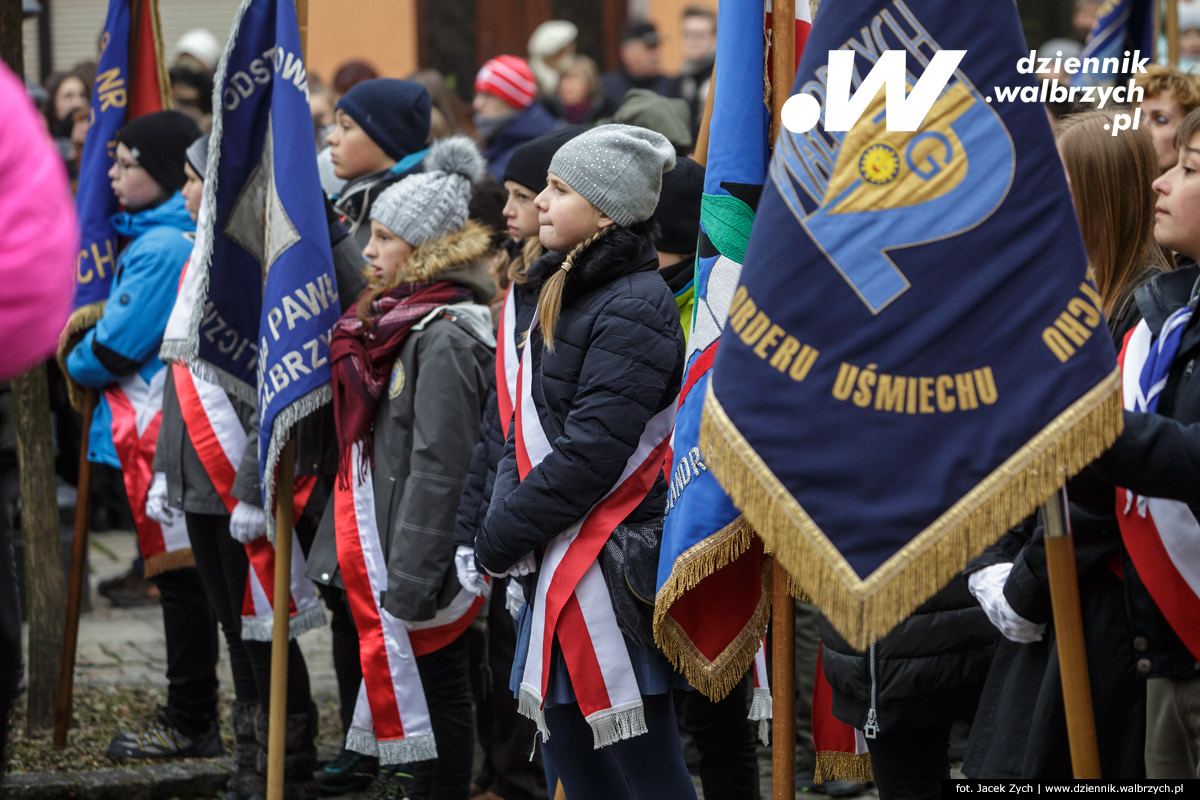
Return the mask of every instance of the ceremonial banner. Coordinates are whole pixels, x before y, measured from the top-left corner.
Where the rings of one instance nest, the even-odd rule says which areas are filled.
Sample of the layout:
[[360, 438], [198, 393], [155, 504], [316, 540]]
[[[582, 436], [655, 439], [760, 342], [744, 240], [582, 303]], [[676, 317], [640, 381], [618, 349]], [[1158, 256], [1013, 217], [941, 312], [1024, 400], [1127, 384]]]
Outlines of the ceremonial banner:
[[846, 780], [861, 783], [873, 781], [870, 757], [863, 732], [837, 719], [832, 713], [833, 691], [823, 671], [822, 649], [819, 645], [815, 674], [811, 711], [811, 720], [815, 757], [814, 782], [819, 783], [832, 780]]
[[[111, 219], [120, 209], [107, 175], [115, 160], [116, 136], [128, 121], [144, 114], [162, 110], [167, 104], [168, 82], [162, 59], [162, 39], [158, 17], [157, 0], [111, 0], [99, 43], [100, 55], [90, 103], [88, 131], [81, 156], [78, 184], [75, 202], [81, 230], [81, 242], [75, 270], [75, 310], [64, 333], [64, 343], [88, 330], [99, 319], [114, 276], [117, 257], [121, 246]], [[68, 381], [73, 403], [80, 408], [83, 400], [73, 381]]]
[[[764, 96], [765, 24], [771, 26], [761, 0], [726, 0], [718, 6], [718, 37], [714, 76], [715, 93], [709, 136], [695, 282], [695, 301], [687, 358], [687, 370], [679, 399], [664, 533], [660, 557], [654, 626], [656, 641], [695, 687], [713, 699], [720, 699], [742, 679], [754, 658], [766, 626], [769, 607], [768, 574], [761, 542], [708, 470], [706, 459], [698, 444], [704, 393], [718, 340], [738, 278], [768, 162], [769, 111]], [[798, 59], [809, 30], [807, 2], [797, 3], [796, 50]]]
[[[311, 130], [307, 83], [294, 4], [289, 0], [242, 0], [214, 81], [214, 115], [204, 187], [202, 223], [189, 272], [180, 291], [184, 303], [192, 299], [190, 314], [174, 314], [162, 346], [163, 359], [183, 360], [200, 376], [257, 406], [259, 413], [259, 461], [266, 509], [273, 509], [276, 464], [291, 425], [331, 399], [328, 345], [332, 326], [340, 317], [328, 233], [312, 137], [296, 133]], [[274, 514], [267, 514], [273, 535]]]
[[[1121, 62], [1127, 51], [1140, 51], [1141, 56], [1153, 59], [1155, 52], [1155, 12], [1156, 0], [1110, 0], [1101, 5], [1100, 12], [1079, 58], [1114, 59]], [[1071, 85], [1090, 86], [1113, 83], [1120, 75], [1119, 71], [1106, 69], [1102, 72], [1078, 72], [1070, 76]]]
[[[953, 578], [965, 564], [1110, 445], [1121, 429], [1119, 373], [1046, 113], [1041, 103], [989, 102], [996, 86], [1029, 84], [1016, 65], [1027, 54], [1015, 6], [1007, 0], [964, 4], [941, 0], [846, 0], [821, 6], [792, 90], [826, 104], [857, 89], [884, 51], [902, 51], [908, 70], [895, 75], [917, 96], [918, 78], [940, 80], [928, 66], [943, 50], [965, 51], [928, 96], [931, 106], [912, 132], [887, 130], [886, 85], [878, 85], [848, 132], [827, 131], [823, 117], [807, 132], [781, 132], [708, 386], [700, 442], [710, 468], [775, 556], [847, 640], [863, 650]], [[852, 52], [856, 69], [843, 73], [829, 55], [837, 49]]]

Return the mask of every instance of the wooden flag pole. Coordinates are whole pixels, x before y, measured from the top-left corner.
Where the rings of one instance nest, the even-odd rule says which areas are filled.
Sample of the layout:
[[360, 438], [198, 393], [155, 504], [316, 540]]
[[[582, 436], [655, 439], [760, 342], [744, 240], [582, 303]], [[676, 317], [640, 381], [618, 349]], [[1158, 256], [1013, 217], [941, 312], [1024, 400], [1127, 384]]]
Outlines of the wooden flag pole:
[[707, 166], [708, 145], [709, 141], [711, 122], [714, 107], [716, 74], [715, 69], [709, 83], [709, 89], [702, 112], [701, 123], [693, 152], [693, 159], [702, 166]]
[[90, 427], [97, 402], [97, 390], [88, 387], [84, 395], [83, 422], [80, 451], [72, 549], [63, 644], [58, 683], [53, 740], [56, 749], [63, 749], [67, 743], [67, 733], [71, 717], [74, 671], [80, 613], [84, 583], [87, 579], [85, 568], [91, 507], [91, 490], [92, 472], [88, 456]]
[[[275, 490], [275, 543], [272, 644], [267, 772], [267, 800], [283, 800], [285, 777], [285, 736], [287, 709], [288, 664], [291, 581], [291, 558], [293, 534], [295, 450], [295, 441], [289, 436], [277, 463]], [[295, 0], [299, 35], [303, 58], [307, 56], [308, 0]]]
[[289, 638], [289, 606], [294, 497], [295, 442], [290, 438], [280, 455], [276, 478], [274, 588], [268, 749], [267, 800], [283, 800], [284, 780], [285, 733], [287, 709], [287, 681]]
[[[789, 575], [778, 561], [773, 561], [772, 614], [772, 673], [771, 683], [773, 703], [772, 746], [772, 797], [776, 800], [795, 800], [795, 625], [794, 602], [788, 590]], [[772, 0], [771, 126], [770, 131], [772, 145], [779, 134], [782, 107], [790, 95], [795, 69], [795, 0]]]
[[1168, 65], [1174, 68], [1178, 68], [1179, 60], [1179, 40], [1178, 3], [1174, 0], [1166, 0], [1165, 34], [1167, 46]]
[[1045, 535], [1045, 546], [1066, 719], [1074, 777], [1078, 779], [1099, 779], [1101, 775], [1083, 629], [1074, 550], [1064, 487], [1042, 506]]

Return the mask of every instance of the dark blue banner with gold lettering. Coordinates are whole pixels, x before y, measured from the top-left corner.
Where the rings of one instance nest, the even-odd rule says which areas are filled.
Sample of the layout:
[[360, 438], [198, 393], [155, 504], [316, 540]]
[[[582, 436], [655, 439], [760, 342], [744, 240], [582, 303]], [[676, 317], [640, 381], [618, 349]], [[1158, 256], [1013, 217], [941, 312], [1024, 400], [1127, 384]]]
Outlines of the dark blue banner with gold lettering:
[[[108, 175], [115, 160], [116, 135], [128, 120], [164, 109], [167, 80], [161, 57], [162, 44], [156, 0], [110, 0], [104, 27], [99, 40], [100, 54], [90, 104], [87, 134], [82, 152], [76, 200], [76, 208], [81, 228], [81, 247], [77, 257], [75, 308], [80, 309], [106, 299], [113, 279], [120, 243], [111, 219], [120, 209]], [[73, 330], [90, 326], [98, 316], [98, 308], [72, 319], [69, 327]]]
[[[880, 636], [956, 575], [966, 563], [1106, 448], [1120, 431], [1121, 415], [1115, 357], [1044, 107], [1039, 103], [993, 102], [994, 87], [1027, 84], [1016, 63], [1027, 54], [1015, 6], [1008, 0], [964, 4], [947, 0], [845, 0], [821, 5], [793, 87], [829, 108], [838, 93], [834, 50], [854, 52], [851, 93], [867, 80], [873, 97], [847, 132], [826, 130], [825, 116], [808, 132], [784, 131], [778, 139], [742, 271], [712, 370], [700, 440], [713, 471], [775, 555], [845, 637], [859, 647]], [[935, 53], [966, 51], [914, 131], [887, 130], [901, 110], [869, 73], [886, 51], [902, 51], [907, 68], [890, 77], [905, 82], [911, 101], [936, 77]]]
[[131, 18], [132, 14], [128, 0], [111, 0], [100, 40], [100, 53], [89, 113], [89, 126], [81, 157], [76, 204], [82, 236], [76, 271], [76, 308], [107, 299], [120, 243], [110, 218], [119, 211], [119, 203], [112, 190], [108, 173], [115, 159], [116, 134], [125, 125], [130, 98], [129, 85], [129, 59]]
[[[309, 92], [296, 12], [293, 0], [242, 0], [233, 21], [233, 31], [214, 80], [214, 118], [196, 243], [188, 278], [196, 282], [191, 315], [182, 338], [169, 322], [164, 342], [163, 357], [183, 360], [230, 392], [256, 405], [259, 418], [259, 463], [265, 508], [273, 507], [276, 465], [291, 429], [299, 420], [331, 400], [329, 346], [332, 326], [340, 316], [328, 227], [319, 180], [313, 136], [298, 133], [311, 127]], [[187, 280], [180, 293], [192, 291]]]

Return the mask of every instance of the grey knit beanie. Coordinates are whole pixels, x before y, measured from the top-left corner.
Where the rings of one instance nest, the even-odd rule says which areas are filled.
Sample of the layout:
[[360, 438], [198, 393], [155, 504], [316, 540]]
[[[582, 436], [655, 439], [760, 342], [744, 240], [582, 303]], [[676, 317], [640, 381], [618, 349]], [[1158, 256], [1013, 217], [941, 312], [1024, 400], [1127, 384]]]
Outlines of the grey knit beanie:
[[640, 127], [608, 123], [589, 130], [562, 145], [552, 159], [549, 170], [618, 224], [627, 226], [652, 217], [658, 202], [663, 174], [675, 166], [675, 149], [663, 134]]
[[386, 189], [373, 203], [369, 216], [414, 247], [461, 229], [470, 217], [468, 207], [473, 184], [483, 176], [487, 165], [470, 137], [458, 135], [435, 142], [424, 162], [425, 171], [408, 177]]

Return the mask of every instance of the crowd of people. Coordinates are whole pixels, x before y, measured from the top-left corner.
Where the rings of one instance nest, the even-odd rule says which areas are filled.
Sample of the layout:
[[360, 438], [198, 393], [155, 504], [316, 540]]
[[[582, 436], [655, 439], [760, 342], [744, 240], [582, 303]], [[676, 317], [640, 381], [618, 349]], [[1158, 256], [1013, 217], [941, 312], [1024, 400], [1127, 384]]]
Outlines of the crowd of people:
[[[299, 424], [297, 470], [308, 482], [294, 530], [306, 566], [294, 592], [293, 634], [302, 632], [318, 591], [330, 621], [344, 747], [328, 764], [316, 761], [317, 717], [304, 656], [293, 638], [289, 646], [284, 769], [289, 799], [373, 789], [378, 798], [548, 798], [560, 782], [568, 798], [694, 798], [693, 768], [708, 798], [757, 798], [760, 792], [750, 673], [720, 702], [693, 692], [656, 646], [637, 592], [613, 566], [610, 544], [660, 536], [667, 483], [650, 454], [667, 438], [682, 380], [705, 169], [690, 156], [713, 69], [717, 18], [699, 6], [683, 14], [684, 68], [677, 78], [661, 75], [655, 26], [635, 19], [621, 33], [621, 67], [607, 74], [575, 50], [576, 26], [560, 19], [538, 26], [526, 57], [499, 54], [479, 67], [470, 114], [435, 71], [381, 78], [366, 61], [347, 62], [326, 85], [309, 76], [313, 127], [341, 313], [330, 340], [333, 403]], [[175, 109], [133, 119], [119, 133], [109, 180], [124, 209], [113, 220], [125, 242], [108, 302], [97, 324], [60, 353], [70, 383], [101, 389], [133, 374], [164, 386], [152, 474], [142, 507], [131, 512], [185, 535], [187, 556], [148, 559], [104, 588], [114, 603], [161, 602], [166, 640], [167, 703], [140, 729], [115, 733], [107, 754], [116, 761], [218, 756], [218, 636], [225, 638], [232, 675], [235, 772], [223, 798], [246, 800], [264, 795], [271, 648], [244, 608], [268, 525], [259, 483], [255, 405], [157, 354], [192, 248], [206, 175], [216, 43], [195, 31], [170, 72]], [[1070, 486], [1070, 510], [1104, 778], [1200, 777], [1200, 663], [1141, 579], [1124, 546], [1113, 487], [1200, 507], [1194, 368], [1200, 336], [1190, 316], [1200, 299], [1200, 77], [1165, 66], [1141, 75], [1143, 128], [1112, 137], [1113, 110], [1050, 109], [1096, 288], [1119, 351], [1136, 330], [1180, 331], [1155, 352], [1165, 385], [1156, 409], [1126, 412], [1125, 434]], [[841, 781], [811, 784], [815, 755], [806, 713], [818, 645], [837, 718], [863, 731], [881, 798], [939, 798], [955, 749], [969, 777], [1063, 779], [1071, 777], [1042, 529], [1033, 518], [1009, 531], [945, 588], [865, 652], [855, 650], [810, 606], [798, 608], [799, 718], [796, 763], [806, 786], [836, 797], [857, 794], [862, 786]], [[83, 65], [46, 81], [40, 121], [61, 161], [27, 179], [49, 187], [76, 178], [94, 72]], [[98, 496], [125, 496], [109, 405], [102, 398], [90, 432], [89, 460], [113, 470]], [[43, 257], [8, 236], [20, 211], [0, 202], [0, 275]], [[18, 165], [5, 134], [0, 140], [0, 198], [15, 197]], [[47, 320], [60, 327], [69, 291], [60, 286]], [[26, 139], [35, 137], [33, 116], [4, 120]], [[5, 103], [32, 109], [5, 80]], [[30, 328], [6, 309], [3, 326]]]

